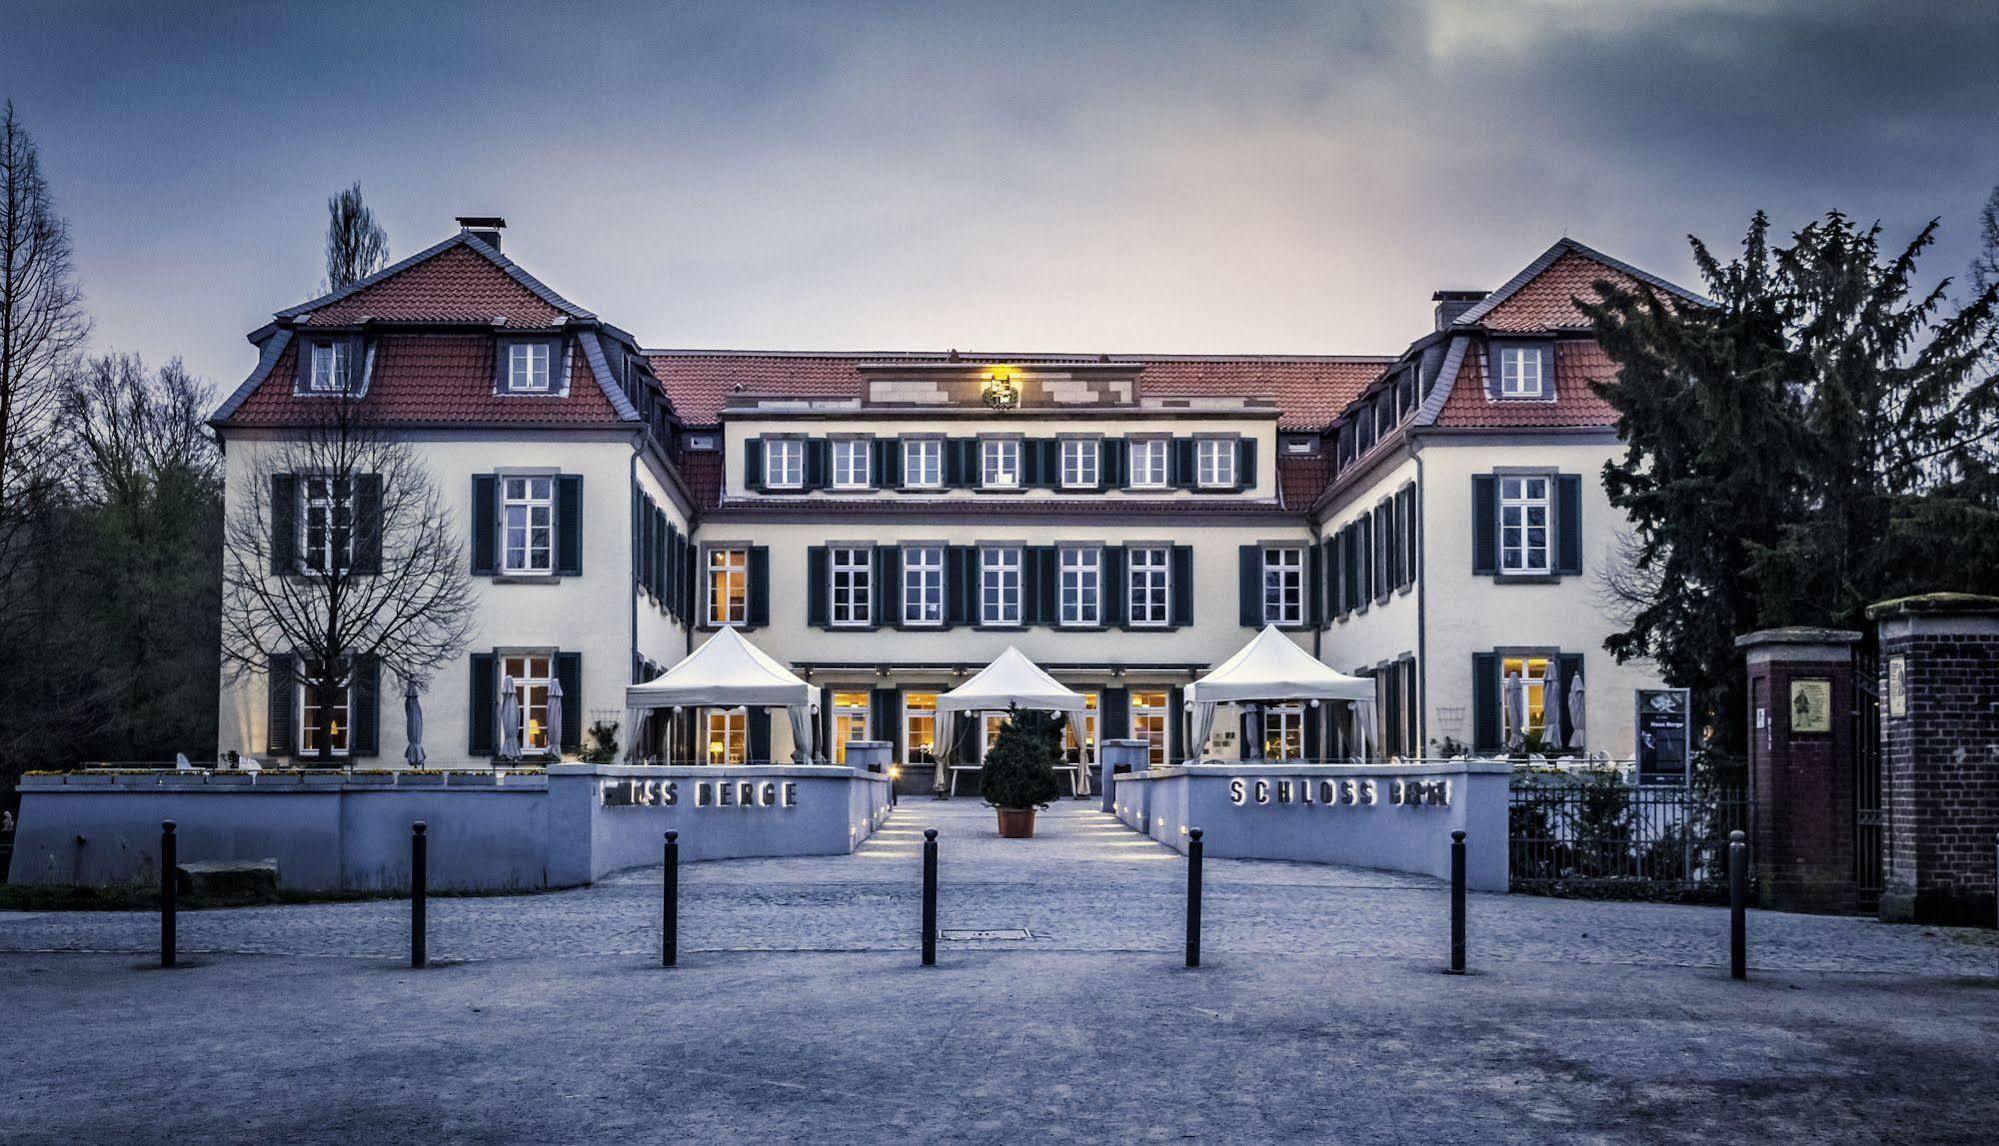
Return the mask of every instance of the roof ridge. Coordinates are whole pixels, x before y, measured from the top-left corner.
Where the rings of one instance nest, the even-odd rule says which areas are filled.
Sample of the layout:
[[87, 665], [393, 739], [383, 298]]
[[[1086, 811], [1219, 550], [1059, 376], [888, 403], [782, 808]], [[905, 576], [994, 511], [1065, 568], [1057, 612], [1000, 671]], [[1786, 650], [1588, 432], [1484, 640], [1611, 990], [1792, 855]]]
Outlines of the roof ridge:
[[575, 305], [544, 284], [512, 260], [467, 232], [462, 231], [350, 284], [304, 303], [274, 312], [274, 317], [281, 319], [296, 318], [341, 301], [441, 254], [452, 247], [462, 245], [483, 257], [541, 300], [574, 318], [591, 319], [596, 317], [593, 313]]
[[1490, 313], [1547, 270], [1564, 254], [1574, 253], [1701, 306], [1715, 306], [1714, 301], [1604, 253], [1565, 235], [1504, 284], [1458, 316], [1450, 325], [1468, 327], [1477, 325]]

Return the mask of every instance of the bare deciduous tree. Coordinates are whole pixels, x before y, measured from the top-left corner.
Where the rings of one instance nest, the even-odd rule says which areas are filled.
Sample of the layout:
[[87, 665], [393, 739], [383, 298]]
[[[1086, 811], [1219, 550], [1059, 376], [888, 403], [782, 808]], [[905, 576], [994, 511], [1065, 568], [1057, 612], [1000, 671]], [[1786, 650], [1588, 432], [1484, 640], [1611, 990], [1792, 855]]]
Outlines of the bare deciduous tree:
[[329, 217], [326, 238], [326, 291], [339, 290], [382, 269], [389, 261], [387, 233], [377, 224], [371, 208], [364, 203], [360, 183], [356, 183], [330, 197], [328, 201]]
[[[256, 448], [225, 522], [222, 652], [232, 680], [242, 681], [278, 663], [292, 665], [317, 714], [332, 713], [349, 686], [362, 687], [381, 669], [402, 680], [419, 682], [462, 652], [473, 630], [474, 613], [467, 559], [450, 512], [416, 451], [373, 424], [356, 399], [330, 395], [319, 422]], [[330, 762], [339, 733], [326, 727], [300, 739], [324, 762]]]
[[66, 222], [56, 213], [31, 135], [20, 125], [11, 100], [0, 114], [0, 614], [12, 616], [6, 598], [27, 548], [23, 531], [59, 478], [50, 465], [62, 452], [51, 448], [59, 377], [87, 338], [89, 327], [71, 265], [71, 247]]

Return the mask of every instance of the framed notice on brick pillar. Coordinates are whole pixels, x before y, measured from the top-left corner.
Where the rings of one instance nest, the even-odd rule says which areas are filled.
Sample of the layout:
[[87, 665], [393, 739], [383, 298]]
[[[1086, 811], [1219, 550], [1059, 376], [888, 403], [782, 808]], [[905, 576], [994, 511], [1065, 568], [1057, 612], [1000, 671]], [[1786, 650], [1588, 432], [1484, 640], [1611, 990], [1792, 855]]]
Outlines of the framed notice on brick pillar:
[[1691, 755], [1691, 731], [1689, 691], [1685, 689], [1636, 689], [1636, 740], [1637, 782], [1648, 785], [1664, 784], [1685, 785], [1690, 777]]

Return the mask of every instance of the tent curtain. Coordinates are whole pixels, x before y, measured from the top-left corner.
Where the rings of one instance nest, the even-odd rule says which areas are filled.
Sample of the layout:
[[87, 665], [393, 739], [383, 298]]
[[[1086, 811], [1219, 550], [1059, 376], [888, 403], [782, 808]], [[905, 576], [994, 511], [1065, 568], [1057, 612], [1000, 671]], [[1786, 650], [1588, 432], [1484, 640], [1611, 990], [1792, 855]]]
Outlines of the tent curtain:
[[648, 710], [635, 708], [627, 708], [625, 726], [628, 731], [624, 754], [626, 763], [643, 763], [643, 747], [647, 733], [650, 714]]
[[794, 705], [786, 708], [794, 744], [792, 758], [794, 763], [811, 763], [813, 758], [813, 738], [812, 715], [808, 706]]
[[1371, 700], [1359, 700], [1351, 702], [1355, 724], [1355, 739], [1356, 753], [1360, 761], [1364, 763], [1370, 758], [1375, 730], [1375, 703]]
[[1218, 706], [1215, 702], [1197, 702], [1192, 705], [1192, 737], [1190, 741], [1189, 762], [1198, 762], [1212, 732]]

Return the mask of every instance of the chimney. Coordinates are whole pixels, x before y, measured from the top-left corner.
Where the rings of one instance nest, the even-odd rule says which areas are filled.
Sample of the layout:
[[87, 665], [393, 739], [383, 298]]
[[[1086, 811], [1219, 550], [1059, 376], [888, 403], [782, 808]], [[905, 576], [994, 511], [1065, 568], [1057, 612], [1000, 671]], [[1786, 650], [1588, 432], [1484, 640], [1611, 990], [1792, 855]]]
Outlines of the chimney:
[[1435, 329], [1440, 332], [1452, 325], [1456, 319], [1487, 296], [1488, 292], [1479, 290], [1439, 290], [1432, 293], [1432, 299], [1437, 304], [1435, 310]]
[[460, 216], [455, 219], [462, 231], [488, 245], [496, 252], [501, 250], [501, 232], [506, 226], [506, 221], [500, 217], [486, 217]]

